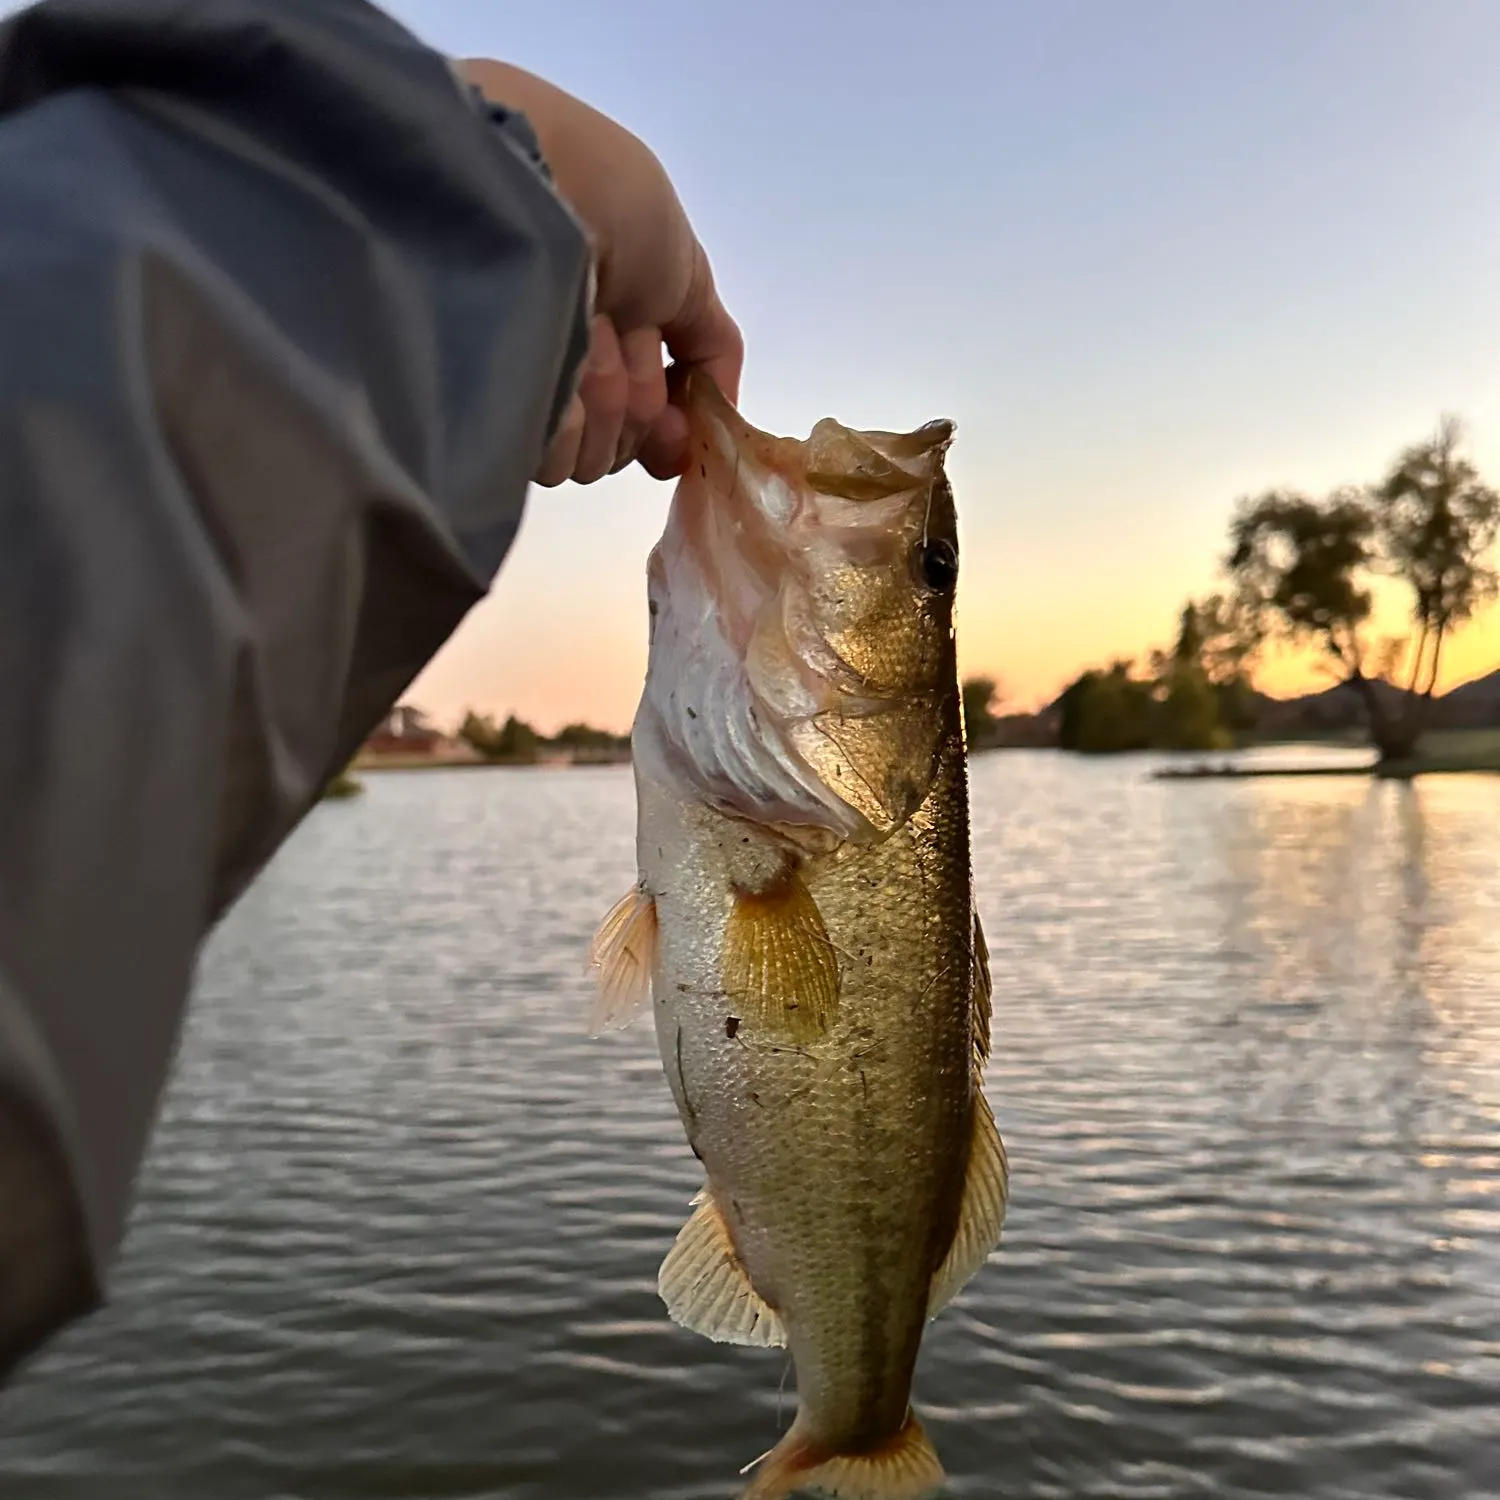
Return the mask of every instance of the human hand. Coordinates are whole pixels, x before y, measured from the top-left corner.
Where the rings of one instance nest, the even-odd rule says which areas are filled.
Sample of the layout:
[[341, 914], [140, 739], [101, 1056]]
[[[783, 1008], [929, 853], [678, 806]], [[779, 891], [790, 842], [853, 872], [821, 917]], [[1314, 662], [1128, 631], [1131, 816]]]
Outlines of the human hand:
[[703, 366], [730, 401], [736, 402], [743, 358], [743, 336], [718, 297], [707, 256], [659, 159], [631, 132], [555, 86], [508, 64], [478, 59], [458, 63], [460, 73], [495, 103], [523, 112], [533, 126], [558, 190], [588, 230], [594, 246], [597, 286], [590, 346], [579, 387], [536, 476], [538, 484], [591, 483], [638, 460], [655, 478], [676, 478], [686, 464], [687, 420], [667, 395], [664, 353], [681, 366]]

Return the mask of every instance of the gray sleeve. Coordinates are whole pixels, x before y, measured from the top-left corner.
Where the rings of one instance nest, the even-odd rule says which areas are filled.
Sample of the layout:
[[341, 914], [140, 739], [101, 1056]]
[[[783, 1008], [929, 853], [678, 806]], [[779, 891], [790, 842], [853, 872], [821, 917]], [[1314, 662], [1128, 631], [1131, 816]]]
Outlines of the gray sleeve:
[[199, 943], [488, 585], [516, 534], [528, 479], [569, 394], [587, 339], [588, 250], [581, 231], [550, 189], [524, 120], [481, 107], [436, 55], [362, 0], [50, 0], [0, 26], [0, 1016], [0, 1372], [99, 1301], [177, 1034]]

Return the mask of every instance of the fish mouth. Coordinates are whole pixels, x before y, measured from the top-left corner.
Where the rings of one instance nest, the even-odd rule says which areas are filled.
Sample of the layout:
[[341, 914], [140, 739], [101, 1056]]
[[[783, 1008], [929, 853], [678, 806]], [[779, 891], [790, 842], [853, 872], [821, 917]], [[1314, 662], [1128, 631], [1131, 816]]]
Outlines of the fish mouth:
[[651, 652], [641, 718], [641, 751], [712, 807], [778, 830], [804, 845], [879, 843], [911, 817], [931, 786], [932, 765], [876, 766], [871, 726], [911, 720], [903, 742], [938, 741], [920, 726], [938, 722], [935, 696], [898, 693], [861, 670], [805, 610], [833, 556], [846, 571], [925, 525], [919, 502], [933, 487], [955, 428], [944, 419], [907, 433], [858, 431], [825, 417], [805, 440], [773, 436], [747, 422], [704, 371], [672, 369], [668, 388], [690, 418], [690, 455], [664, 533], [649, 562]]
[[748, 463], [753, 481], [748, 485], [758, 509], [770, 520], [785, 525], [791, 518], [797, 495], [786, 474], [795, 475], [806, 488], [823, 496], [856, 503], [905, 497], [933, 483], [957, 431], [951, 419], [936, 419], [906, 433], [851, 428], [829, 416], [817, 422], [806, 440], [779, 437], [752, 426], [723, 394], [711, 375], [701, 368], [673, 365], [667, 372], [669, 396], [686, 412], [695, 429], [707, 428], [717, 451], [743, 475]]

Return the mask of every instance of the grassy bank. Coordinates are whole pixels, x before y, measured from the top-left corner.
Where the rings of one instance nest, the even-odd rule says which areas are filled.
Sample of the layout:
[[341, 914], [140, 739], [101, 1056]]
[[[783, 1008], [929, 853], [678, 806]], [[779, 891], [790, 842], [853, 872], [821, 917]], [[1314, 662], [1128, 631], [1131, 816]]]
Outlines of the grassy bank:
[[1479, 773], [1500, 773], [1500, 729], [1438, 731], [1425, 736], [1420, 744], [1418, 756], [1411, 761], [1386, 769], [1385, 775]]

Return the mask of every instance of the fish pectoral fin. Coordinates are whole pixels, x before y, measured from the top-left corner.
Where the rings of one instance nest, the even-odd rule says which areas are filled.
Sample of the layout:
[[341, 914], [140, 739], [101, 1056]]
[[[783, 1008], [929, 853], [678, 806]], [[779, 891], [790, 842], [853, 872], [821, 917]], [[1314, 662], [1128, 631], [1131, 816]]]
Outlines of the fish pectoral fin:
[[804, 1435], [800, 1418], [767, 1458], [744, 1493], [741, 1500], [781, 1500], [806, 1490], [841, 1500], [926, 1500], [939, 1492], [945, 1480], [943, 1467], [919, 1420], [910, 1412], [902, 1429], [886, 1442], [858, 1454], [828, 1453], [811, 1434]]
[[724, 934], [721, 979], [727, 997], [739, 1011], [743, 1023], [753, 1031], [797, 1044], [821, 1039], [833, 1025], [839, 1002], [839, 973], [837, 957], [817, 904], [801, 877], [794, 869], [764, 892], [737, 892]]
[[971, 1146], [958, 1227], [947, 1255], [932, 1279], [927, 1316], [935, 1317], [980, 1268], [1000, 1240], [1008, 1195], [1008, 1159], [989, 1104], [982, 1091], [976, 1091]]
[[590, 1033], [596, 1036], [608, 1029], [624, 1028], [645, 1006], [649, 998], [657, 951], [658, 929], [655, 899], [638, 883], [605, 916], [590, 946], [587, 966], [597, 972], [597, 989], [590, 1020]]
[[657, 1287], [671, 1317], [682, 1326], [717, 1342], [764, 1347], [784, 1347], [786, 1331], [778, 1313], [756, 1292], [734, 1246], [728, 1226], [710, 1190], [706, 1188], [693, 1201], [699, 1205], [683, 1227], [660, 1269]]

